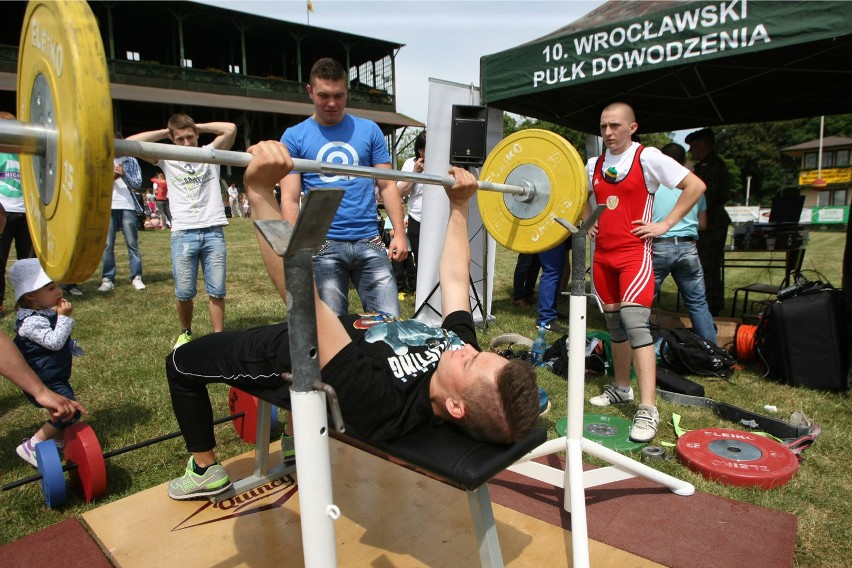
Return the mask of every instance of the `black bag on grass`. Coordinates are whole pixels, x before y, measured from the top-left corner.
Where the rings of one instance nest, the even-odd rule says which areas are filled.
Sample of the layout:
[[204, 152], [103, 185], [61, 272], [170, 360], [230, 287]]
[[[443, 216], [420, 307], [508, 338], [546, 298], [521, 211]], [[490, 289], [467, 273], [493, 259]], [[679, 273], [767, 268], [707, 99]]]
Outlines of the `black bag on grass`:
[[708, 376], [713, 376], [728, 379], [733, 373], [734, 358], [723, 349], [705, 340], [689, 329], [661, 329], [658, 330], [662, 339], [659, 351], [660, 360], [667, 367], [682, 374], [694, 374]]
[[[568, 361], [568, 334], [561, 337], [548, 347], [543, 356], [543, 360], [552, 372], [563, 377], [567, 377]], [[605, 374], [607, 365], [606, 356], [606, 343], [593, 335], [587, 335], [586, 342], [585, 370], [594, 374]]]

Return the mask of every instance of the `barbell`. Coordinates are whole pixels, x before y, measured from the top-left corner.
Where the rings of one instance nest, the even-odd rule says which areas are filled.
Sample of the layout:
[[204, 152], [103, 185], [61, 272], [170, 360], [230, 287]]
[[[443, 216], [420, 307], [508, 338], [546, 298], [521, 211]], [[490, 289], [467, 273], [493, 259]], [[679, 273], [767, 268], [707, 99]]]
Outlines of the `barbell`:
[[[71, 481], [77, 492], [88, 503], [105, 494], [107, 482], [105, 460], [126, 453], [181, 436], [182, 431], [176, 431], [106, 452], [102, 452], [102, 447], [92, 427], [88, 423], [78, 422], [68, 427], [64, 433], [64, 454], [66, 465], [62, 465], [56, 443], [51, 439], [35, 445], [38, 474], [22, 478], [3, 485], [1, 489], [5, 491], [36, 482], [41, 482], [43, 497], [48, 508], [60, 506], [68, 500], [64, 472], [72, 472]], [[247, 444], [256, 444], [259, 407], [258, 399], [232, 386], [228, 396], [229, 415], [214, 420], [212, 424], [216, 425], [231, 421], [237, 434]], [[270, 417], [270, 429], [274, 430], [278, 423], [277, 410], [273, 405]]]
[[[162, 159], [247, 167], [252, 157], [249, 153], [114, 139], [109, 75], [98, 23], [86, 2], [73, 0], [30, 1], [25, 16], [21, 37], [17, 82], [19, 122], [0, 120], [0, 151], [19, 153], [25, 205], [35, 252], [48, 275], [56, 282], [85, 281], [98, 267], [110, 220], [114, 156], [130, 156], [155, 161]], [[478, 205], [485, 229], [499, 243], [515, 252], [534, 253], [546, 251], [563, 241], [570, 233], [555, 220], [560, 217], [576, 225], [585, 205], [587, 184], [583, 163], [575, 149], [556, 133], [535, 129], [516, 132], [499, 143], [489, 154], [480, 173]], [[452, 177], [339, 163], [294, 159], [294, 171], [405, 181], [449, 187], [455, 182]]]

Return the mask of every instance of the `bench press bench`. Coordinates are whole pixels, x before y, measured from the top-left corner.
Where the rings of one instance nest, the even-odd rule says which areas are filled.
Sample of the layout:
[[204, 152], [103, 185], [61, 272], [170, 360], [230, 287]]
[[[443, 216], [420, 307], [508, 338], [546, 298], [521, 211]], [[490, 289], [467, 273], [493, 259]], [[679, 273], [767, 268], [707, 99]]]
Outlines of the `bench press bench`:
[[[496, 475], [546, 441], [546, 429], [536, 428], [527, 438], [516, 444], [507, 446], [478, 442], [453, 425], [430, 425], [388, 444], [369, 442], [347, 433], [340, 433], [330, 426], [329, 431], [332, 438], [388, 461], [465, 491], [467, 495], [482, 567], [501, 567], [503, 563], [487, 482]], [[215, 502], [224, 500], [296, 471], [295, 464], [281, 464], [269, 468], [270, 425], [273, 402], [259, 398], [254, 469], [251, 476], [234, 482], [232, 489], [214, 497]]]

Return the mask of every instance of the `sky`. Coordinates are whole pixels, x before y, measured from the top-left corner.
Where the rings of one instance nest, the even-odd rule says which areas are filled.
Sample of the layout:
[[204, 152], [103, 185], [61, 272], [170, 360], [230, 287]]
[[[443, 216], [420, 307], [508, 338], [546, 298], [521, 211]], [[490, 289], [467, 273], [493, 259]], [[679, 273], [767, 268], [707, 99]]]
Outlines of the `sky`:
[[602, 0], [311, 0], [313, 12], [308, 15], [307, 0], [204, 0], [203, 3], [277, 19], [360, 35], [402, 44], [396, 58], [397, 92], [397, 111], [425, 123], [428, 110], [428, 82], [429, 78], [479, 86], [479, 61], [481, 56], [503, 51], [548, 34], [572, 22], [602, 4]]

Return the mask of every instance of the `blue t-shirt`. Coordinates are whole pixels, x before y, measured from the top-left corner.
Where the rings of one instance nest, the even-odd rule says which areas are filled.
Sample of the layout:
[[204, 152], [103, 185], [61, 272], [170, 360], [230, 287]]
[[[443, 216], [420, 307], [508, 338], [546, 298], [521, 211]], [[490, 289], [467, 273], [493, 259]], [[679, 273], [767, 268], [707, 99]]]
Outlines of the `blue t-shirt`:
[[[333, 126], [321, 126], [311, 117], [285, 131], [280, 141], [287, 146], [292, 157], [340, 164], [374, 167], [378, 164], [389, 164], [391, 159], [384, 136], [375, 122], [346, 114], [341, 122]], [[302, 190], [306, 193], [315, 188], [343, 188], [345, 193], [326, 237], [335, 240], [355, 240], [375, 237], [378, 233], [376, 218], [376, 200], [374, 190], [375, 183], [373, 178], [310, 173], [302, 173]]]
[[[686, 215], [683, 219], [662, 236], [660, 238], [681, 237], [698, 237], [698, 213], [707, 209], [705, 196], [702, 194], [699, 200]], [[658, 190], [654, 195], [653, 212], [652, 217], [654, 222], [661, 222], [671, 211], [682, 193], [682, 190], [676, 188], [672, 189], [661, 185]]]

